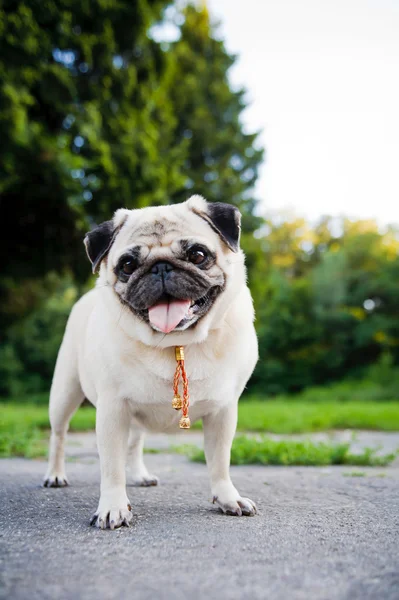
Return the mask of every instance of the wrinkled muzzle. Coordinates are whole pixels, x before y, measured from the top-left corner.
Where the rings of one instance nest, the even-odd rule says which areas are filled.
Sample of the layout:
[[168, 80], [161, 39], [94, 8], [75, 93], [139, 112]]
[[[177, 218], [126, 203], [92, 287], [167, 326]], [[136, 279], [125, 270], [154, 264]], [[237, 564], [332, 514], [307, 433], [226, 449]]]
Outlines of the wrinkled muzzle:
[[182, 327], [204, 315], [209, 309], [222, 286], [212, 284], [203, 273], [199, 271], [193, 272], [177, 267], [170, 262], [162, 261], [156, 263], [145, 273], [129, 284], [123, 298], [141, 317], [148, 321], [152, 327], [165, 333], [169, 333], [178, 327]]

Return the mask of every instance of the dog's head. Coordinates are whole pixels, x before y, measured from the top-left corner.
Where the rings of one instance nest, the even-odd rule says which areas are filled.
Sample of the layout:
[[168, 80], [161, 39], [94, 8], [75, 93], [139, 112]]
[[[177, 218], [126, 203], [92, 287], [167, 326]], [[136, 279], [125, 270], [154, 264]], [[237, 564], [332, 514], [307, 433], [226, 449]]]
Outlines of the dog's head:
[[[217, 203], [207, 203], [201, 196], [194, 196], [182, 204], [131, 210], [121, 209], [116, 212], [113, 219], [100, 225], [86, 235], [85, 246], [94, 271], [100, 271], [99, 285], [108, 286], [118, 300], [140, 324], [143, 340], [151, 343], [162, 334], [177, 334], [201, 329], [209, 330], [210, 323], [217, 315], [221, 316], [221, 309], [229, 303], [239, 283], [245, 282], [245, 271], [243, 255], [239, 248], [240, 226], [240, 214], [237, 208], [227, 204]], [[175, 335], [170, 344], [179, 343]]]

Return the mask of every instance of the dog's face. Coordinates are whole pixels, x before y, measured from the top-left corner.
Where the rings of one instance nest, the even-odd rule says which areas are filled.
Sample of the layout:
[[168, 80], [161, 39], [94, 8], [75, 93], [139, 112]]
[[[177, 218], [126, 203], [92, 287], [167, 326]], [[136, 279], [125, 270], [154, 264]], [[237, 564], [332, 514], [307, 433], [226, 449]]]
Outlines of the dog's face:
[[154, 331], [166, 334], [188, 330], [212, 313], [213, 306], [226, 292], [235, 264], [239, 263], [244, 271], [242, 254], [239, 249], [240, 213], [236, 208], [228, 204], [208, 203], [201, 197], [195, 195], [183, 204], [133, 210], [120, 209], [116, 212], [113, 220], [102, 224], [88, 234], [85, 239], [86, 250], [95, 270], [101, 268], [101, 284], [110, 286], [121, 304]]

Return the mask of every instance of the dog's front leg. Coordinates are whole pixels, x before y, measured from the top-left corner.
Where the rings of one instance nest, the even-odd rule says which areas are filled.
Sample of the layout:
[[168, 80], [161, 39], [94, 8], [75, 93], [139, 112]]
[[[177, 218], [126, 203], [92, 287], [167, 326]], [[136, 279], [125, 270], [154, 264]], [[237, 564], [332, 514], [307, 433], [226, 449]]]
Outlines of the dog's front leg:
[[231, 447], [236, 429], [237, 419], [237, 402], [233, 402], [216, 413], [210, 414], [203, 418], [204, 436], [204, 448], [211, 481], [211, 486], [213, 497], [213, 502], [218, 504], [222, 511], [226, 514], [236, 516], [253, 516], [257, 511], [255, 503], [250, 499], [241, 497], [231, 480], [229, 472]]
[[116, 399], [109, 395], [100, 397], [97, 404], [96, 427], [98, 449], [100, 458], [101, 474], [101, 493], [98, 508], [90, 523], [103, 529], [107, 528], [114, 529], [124, 524], [128, 526], [132, 519], [132, 515], [130, 503], [126, 493], [126, 480], [125, 469], [130, 418], [125, 400]]

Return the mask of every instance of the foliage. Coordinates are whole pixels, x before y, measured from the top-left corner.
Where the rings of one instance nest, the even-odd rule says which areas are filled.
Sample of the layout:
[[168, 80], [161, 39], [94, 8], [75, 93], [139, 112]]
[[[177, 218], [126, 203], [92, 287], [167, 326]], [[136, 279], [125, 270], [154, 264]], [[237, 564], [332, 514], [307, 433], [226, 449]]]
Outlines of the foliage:
[[[300, 390], [304, 387], [345, 377], [364, 375], [366, 368], [379, 360], [399, 364], [399, 242], [398, 231], [393, 228], [381, 233], [374, 222], [324, 219], [312, 229], [304, 220], [288, 218], [284, 220], [274, 219], [267, 220], [254, 239], [249, 240], [247, 248], [250, 283], [255, 302], [260, 352], [260, 361], [252, 383], [252, 390], [271, 393]], [[399, 397], [397, 386], [393, 397]]]
[[[382, 342], [376, 342], [375, 335], [368, 338], [367, 343], [374, 346], [374, 352], [381, 352], [378, 362], [368, 365], [361, 362], [366, 358], [359, 353], [358, 363], [342, 369], [342, 374], [351, 377], [334, 384], [328, 382], [335, 374], [334, 370], [328, 371], [330, 365], [325, 363], [325, 357], [314, 352], [315, 340], [310, 344], [301, 336], [310, 335], [312, 328], [322, 328], [315, 318], [311, 323], [311, 315], [307, 316], [310, 307], [300, 305], [298, 296], [292, 299], [288, 315], [282, 301], [272, 309], [273, 314], [265, 320], [259, 315], [257, 324], [260, 346], [260, 361], [247, 393], [262, 399], [271, 394], [311, 386], [298, 397], [307, 402], [364, 401], [397, 400], [399, 396], [399, 368], [395, 367], [396, 347], [388, 344], [385, 338]], [[71, 279], [52, 279], [53, 293], [42, 304], [25, 318], [18, 321], [9, 328], [7, 338], [0, 347], [0, 396], [19, 396], [49, 390], [56, 357], [70, 310], [76, 298], [84, 288], [78, 288]], [[351, 319], [351, 328], [347, 331], [354, 337], [358, 327], [374, 317], [363, 310], [363, 320]], [[331, 354], [336, 352], [341, 360], [345, 354], [342, 346], [334, 342], [332, 331], [329, 340]], [[292, 314], [299, 314], [293, 331], [290, 321]], [[280, 279], [278, 286], [290, 285]], [[271, 308], [260, 307], [261, 313]], [[285, 318], [286, 322], [281, 332], [282, 322]]]
[[[337, 398], [399, 399], [399, 232], [393, 226], [381, 231], [374, 222], [323, 217], [315, 226], [288, 214], [260, 216], [252, 191], [264, 153], [257, 147], [257, 134], [247, 134], [240, 120], [246, 104], [244, 91], [231, 89], [228, 72], [236, 59], [227, 52], [204, 7], [188, 6], [180, 11], [172, 0], [63, 1], [6, 0], [0, 6], [0, 196], [3, 208], [2, 215], [0, 298], [0, 396], [36, 393], [48, 389], [62, 333], [72, 302], [92, 284], [82, 244], [83, 234], [93, 223], [108, 219], [119, 206], [133, 208], [181, 201], [192, 193], [201, 193], [213, 201], [227, 201], [238, 205], [243, 213], [242, 245], [246, 253], [250, 285], [256, 309], [260, 359], [248, 391], [261, 397], [297, 391], [343, 379], [361, 380], [356, 390], [347, 382], [331, 393]], [[310, 390], [308, 400], [328, 399], [329, 390]], [[175, 29], [174, 41], [163, 40], [165, 25]]]
[[185, 200], [193, 191], [203, 192], [213, 200], [225, 199], [245, 208], [249, 218], [254, 203], [248, 193], [256, 178], [263, 152], [251, 148], [257, 136], [244, 134], [239, 119], [245, 104], [242, 91], [234, 92], [228, 84], [227, 73], [234, 60], [215, 37], [206, 10], [189, 7], [181, 14], [171, 7], [180, 25], [175, 25], [178, 40], [167, 47], [152, 34], [155, 25], [160, 30], [172, 20], [167, 10], [171, 0], [120, 0], [116, 3], [93, 0], [89, 2], [6, 0], [0, 7], [0, 159], [2, 166], [0, 187], [3, 215], [0, 255], [5, 258], [0, 279], [0, 301], [3, 314], [3, 326], [33, 309], [41, 300], [39, 281], [53, 271], [62, 273], [71, 268], [77, 280], [84, 281], [89, 273], [82, 245], [83, 234], [93, 223], [109, 219], [115, 210], [122, 206], [134, 208]]
[[[337, 444], [307, 441], [281, 440], [273, 440], [263, 436], [253, 437], [239, 436], [234, 439], [231, 452], [231, 465], [259, 464], [257, 465], [305, 466], [347, 465], [368, 466], [386, 466], [396, 458], [397, 452], [383, 455], [378, 454], [378, 449], [367, 448], [360, 453], [351, 453], [349, 444]], [[189, 455], [190, 459], [196, 462], [205, 462], [204, 451], [194, 447], [190, 449], [185, 448], [185, 453]]]
[[58, 282], [57, 287], [52, 295], [44, 301], [41, 307], [36, 309], [23, 320], [18, 321], [9, 329], [6, 342], [0, 347], [0, 394], [22, 395], [49, 389], [53, 373], [56, 358], [71, 308], [77, 297], [78, 290], [71, 280], [64, 279]]
[[177, 117], [174, 145], [186, 144], [187, 157], [184, 164], [184, 170], [186, 177], [185, 186], [174, 193], [172, 197], [174, 202], [184, 201], [191, 190], [203, 195], [210, 201], [226, 201], [239, 206], [243, 214], [243, 230], [252, 232], [258, 222], [254, 214], [255, 201], [250, 191], [257, 179], [259, 166], [264, 152], [257, 147], [257, 134], [244, 133], [240, 118], [246, 105], [244, 89], [232, 91], [228, 78], [228, 71], [236, 59], [225, 51], [223, 42], [216, 38], [210, 25], [208, 12], [205, 7], [198, 10], [189, 5], [185, 10], [180, 39], [171, 46], [170, 51], [178, 65], [174, 73], [170, 93]]
[[[166, 4], [162, 1], [119, 2], [115, 5], [97, 0], [90, 2], [38, 2], [21, 0], [2, 3], [0, 39], [0, 134], [1, 140], [0, 159], [4, 169], [0, 183], [1, 200], [5, 207], [3, 229], [11, 235], [2, 236], [0, 255], [13, 257], [5, 263], [1, 284], [4, 295], [16, 278], [30, 279], [44, 276], [50, 271], [72, 267], [78, 276], [83, 257], [81, 240], [88, 223], [87, 216], [101, 219], [133, 197], [137, 203], [143, 202], [138, 187], [166, 190], [162, 182], [172, 180], [176, 171], [172, 160], [161, 156], [158, 149], [168, 138], [168, 104], [164, 102], [161, 82], [163, 67], [162, 51], [146, 35], [148, 28]], [[159, 131], [154, 121], [154, 113], [165, 115], [157, 121]], [[12, 302], [5, 306], [12, 313]]]

